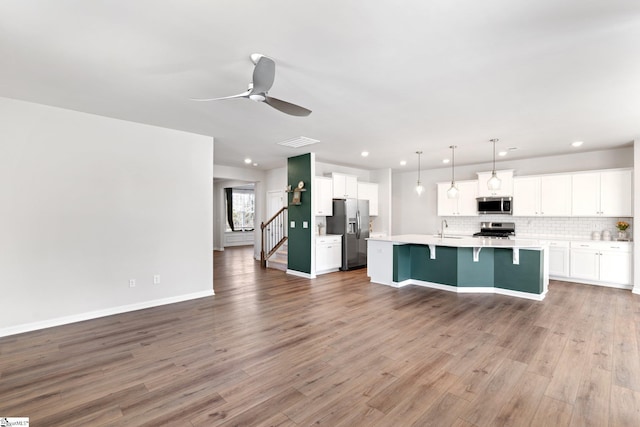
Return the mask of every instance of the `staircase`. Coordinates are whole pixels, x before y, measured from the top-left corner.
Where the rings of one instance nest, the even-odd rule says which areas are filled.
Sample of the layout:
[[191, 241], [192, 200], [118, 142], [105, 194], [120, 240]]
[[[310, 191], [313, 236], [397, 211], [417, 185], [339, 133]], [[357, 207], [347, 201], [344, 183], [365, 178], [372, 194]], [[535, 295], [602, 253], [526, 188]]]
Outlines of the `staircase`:
[[271, 268], [280, 270], [285, 271], [287, 270], [288, 262], [288, 244], [285, 242], [267, 261], [267, 268]]
[[260, 256], [261, 266], [275, 268], [285, 271], [287, 270], [288, 255], [286, 245], [287, 238], [286, 233], [286, 218], [287, 208], [283, 207], [272, 217], [266, 222], [261, 223], [261, 251]]

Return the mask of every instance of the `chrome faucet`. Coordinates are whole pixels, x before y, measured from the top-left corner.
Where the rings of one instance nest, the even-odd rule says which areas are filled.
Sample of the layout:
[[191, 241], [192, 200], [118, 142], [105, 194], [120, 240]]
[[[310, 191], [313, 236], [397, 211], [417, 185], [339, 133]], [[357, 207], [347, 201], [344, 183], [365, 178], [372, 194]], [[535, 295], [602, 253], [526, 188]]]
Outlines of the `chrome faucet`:
[[440, 234], [441, 238], [443, 238], [445, 237], [444, 233], [444, 229], [447, 228], [448, 228], [448, 224], [446, 220], [444, 218], [441, 223], [441, 230]]

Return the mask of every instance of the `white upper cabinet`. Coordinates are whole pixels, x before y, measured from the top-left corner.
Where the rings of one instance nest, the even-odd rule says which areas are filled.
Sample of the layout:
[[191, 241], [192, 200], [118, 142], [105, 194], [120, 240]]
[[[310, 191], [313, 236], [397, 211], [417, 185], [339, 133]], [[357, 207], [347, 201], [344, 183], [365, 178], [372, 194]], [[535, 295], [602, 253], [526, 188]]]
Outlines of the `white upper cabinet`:
[[618, 217], [632, 217], [632, 171], [628, 169], [615, 170], [572, 174], [572, 196], [571, 200], [573, 216], [595, 216]]
[[513, 216], [535, 216], [539, 215], [540, 209], [540, 177], [516, 177], [513, 181]]
[[600, 210], [603, 216], [613, 217], [620, 216], [633, 216], [633, 195], [632, 186], [633, 178], [631, 170], [618, 170], [616, 171], [603, 171], [600, 175]]
[[357, 198], [358, 187], [357, 176], [333, 172], [332, 174], [333, 186], [333, 198], [341, 199], [352, 198]]
[[487, 183], [492, 176], [492, 172], [478, 172], [477, 191], [477, 197], [509, 196], [513, 196], [513, 170], [502, 170], [496, 172], [497, 177], [501, 180], [501, 187], [497, 190], [489, 190]]
[[540, 177], [540, 209], [541, 215], [548, 216], [571, 216], [571, 175], [550, 175]]
[[332, 216], [333, 200], [333, 182], [332, 178], [326, 177], [316, 176], [314, 180], [313, 192], [314, 200], [314, 216]]
[[456, 184], [459, 190], [459, 194], [457, 198], [451, 199], [447, 197], [447, 190], [452, 186], [450, 182], [437, 183], [437, 212], [438, 216], [477, 216], [477, 203], [476, 199], [478, 190], [477, 181], [458, 181]]
[[360, 199], [369, 201], [369, 216], [378, 216], [378, 183], [358, 182], [357, 185], [358, 190], [357, 193], [357, 198]]
[[572, 215], [577, 216], [595, 216], [600, 215], [600, 173], [583, 173], [572, 175]]
[[548, 176], [516, 177], [513, 180], [513, 216], [571, 216], [571, 175], [550, 175]]

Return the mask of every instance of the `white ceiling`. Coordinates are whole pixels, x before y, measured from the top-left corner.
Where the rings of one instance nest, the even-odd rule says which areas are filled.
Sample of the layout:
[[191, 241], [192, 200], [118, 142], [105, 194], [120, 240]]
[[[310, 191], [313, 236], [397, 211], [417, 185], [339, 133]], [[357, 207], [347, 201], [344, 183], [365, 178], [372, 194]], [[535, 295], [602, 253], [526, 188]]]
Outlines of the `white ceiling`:
[[[369, 169], [398, 168], [400, 159], [409, 160], [408, 169], [417, 164], [416, 150], [423, 150], [422, 167], [442, 167], [442, 159], [450, 155], [449, 145], [457, 145], [456, 164], [469, 164], [491, 161], [491, 138], [501, 138], [497, 148], [518, 147], [508, 158], [527, 158], [571, 152], [570, 142], [583, 139], [583, 151], [625, 146], [640, 136], [640, 0], [537, 0], [533, 1], [489, 0], [346, 1], [258, 0], [163, 1], [155, 0], [3, 0], [0, 4], [0, 95], [118, 118], [214, 136], [216, 164], [245, 167], [244, 158], [249, 156], [264, 169], [285, 165], [286, 157], [314, 150], [319, 161]], [[270, 95], [314, 110], [310, 117], [292, 117], [244, 98], [198, 104], [188, 98], [227, 96], [245, 91], [254, 67], [248, 56], [256, 51], [276, 60], [276, 77]], [[300, 136], [318, 139], [321, 143], [302, 149], [282, 148], [275, 143]], [[359, 155], [364, 149], [372, 153], [365, 159]]]

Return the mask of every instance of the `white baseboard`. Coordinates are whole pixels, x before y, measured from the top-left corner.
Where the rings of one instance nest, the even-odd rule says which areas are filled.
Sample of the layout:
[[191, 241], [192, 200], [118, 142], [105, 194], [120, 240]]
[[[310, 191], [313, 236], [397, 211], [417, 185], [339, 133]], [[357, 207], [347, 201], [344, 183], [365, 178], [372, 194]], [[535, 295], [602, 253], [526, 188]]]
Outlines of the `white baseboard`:
[[325, 274], [329, 273], [336, 272], [340, 271], [339, 268], [330, 268], [332, 269], [328, 269], [316, 271], [316, 276], [318, 275]]
[[[586, 279], [579, 279], [570, 277], [556, 276], [550, 276], [549, 278], [552, 280], [562, 281], [574, 283], [591, 285], [609, 287], [613, 288], [630, 290], [634, 289], [633, 284], [613, 284], [605, 282], [599, 281], [594, 281]], [[640, 289], [637, 291], [640, 292]]]
[[3, 328], [0, 329], [0, 337], [38, 330], [78, 322], [117, 314], [165, 305], [190, 300], [211, 296], [215, 295], [214, 290], [210, 290], [171, 297], [137, 303], [128, 305], [120, 306], [62, 317]]
[[295, 276], [311, 279], [315, 279], [316, 277], [317, 276], [307, 273], [301, 272], [294, 270], [287, 269], [285, 274], [289, 274]]
[[401, 282], [393, 282], [389, 284], [380, 283], [382, 284], [399, 288], [408, 285], [416, 285], [441, 290], [457, 293], [491, 293], [517, 297], [539, 301], [542, 301], [546, 295], [546, 291], [541, 294], [536, 294], [499, 288], [491, 287], [460, 287], [418, 280], [416, 279], [408, 279]]

